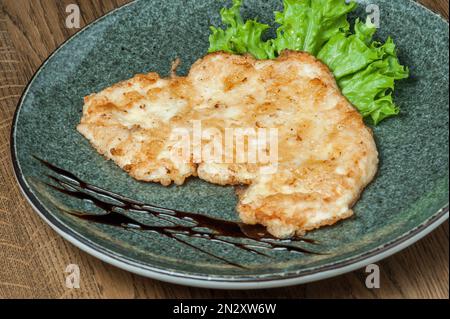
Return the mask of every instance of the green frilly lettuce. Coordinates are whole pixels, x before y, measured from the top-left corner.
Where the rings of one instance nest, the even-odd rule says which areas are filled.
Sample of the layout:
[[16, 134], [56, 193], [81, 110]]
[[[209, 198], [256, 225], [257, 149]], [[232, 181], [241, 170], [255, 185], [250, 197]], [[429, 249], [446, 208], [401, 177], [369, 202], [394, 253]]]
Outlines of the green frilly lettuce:
[[280, 25], [277, 31], [277, 36], [273, 43], [278, 54], [285, 49], [304, 51], [316, 55], [325, 43], [331, 38], [337, 34], [348, 31], [350, 27], [347, 17], [347, 13], [351, 12], [357, 5], [353, 2], [348, 4], [343, 0], [312, 0], [308, 1], [290, 0], [284, 0], [284, 12], [275, 12], [275, 21]]
[[284, 0], [284, 12], [275, 12], [275, 20], [279, 25], [276, 38], [263, 41], [263, 34], [271, 27], [254, 20], [243, 21], [240, 12], [242, 0], [233, 0], [233, 5], [230, 9], [224, 8], [221, 12], [222, 20], [227, 27], [226, 29], [211, 27], [210, 45], [209, 52], [223, 51], [238, 54], [248, 53], [259, 59], [274, 59], [285, 49], [304, 51], [314, 55], [326, 64], [332, 71], [343, 93], [364, 117], [370, 117], [375, 125], [384, 119], [399, 114], [399, 109], [393, 101], [392, 94], [396, 80], [408, 78], [408, 69], [401, 65], [398, 59], [394, 42], [389, 37], [384, 44], [373, 40], [377, 28], [368, 21], [364, 23], [356, 19], [352, 32], [346, 15], [357, 7], [355, 2], [348, 3], [344, 0]]
[[250, 53], [257, 59], [271, 59], [276, 57], [274, 51], [271, 41], [263, 41], [262, 36], [265, 31], [271, 27], [269, 25], [260, 23], [255, 20], [248, 20], [244, 22], [240, 13], [240, 8], [242, 4], [242, 0], [233, 0], [233, 5], [230, 9], [224, 7], [221, 11], [222, 22], [228, 26], [228, 28], [224, 30], [220, 28], [210, 27], [212, 33], [211, 34], [209, 39], [210, 45], [209, 52], [223, 51], [226, 52], [239, 54]]

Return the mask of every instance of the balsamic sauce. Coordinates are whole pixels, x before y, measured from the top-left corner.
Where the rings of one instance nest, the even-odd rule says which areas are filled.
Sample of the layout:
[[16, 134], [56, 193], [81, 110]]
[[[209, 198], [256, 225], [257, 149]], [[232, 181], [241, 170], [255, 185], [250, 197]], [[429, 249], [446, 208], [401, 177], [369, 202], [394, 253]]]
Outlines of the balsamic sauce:
[[[150, 231], [171, 238], [234, 266], [246, 268], [241, 265], [232, 262], [198, 247], [188, 242], [187, 238], [204, 238], [220, 243], [229, 244], [255, 254], [271, 258], [271, 256], [262, 251], [267, 250], [280, 250], [299, 253], [320, 254], [291, 244], [297, 242], [305, 242], [311, 244], [317, 244], [314, 240], [303, 238], [295, 238], [295, 240], [280, 240], [269, 234], [262, 225], [248, 225], [243, 223], [215, 218], [204, 215], [180, 211], [142, 203], [89, 184], [83, 181], [73, 174], [50, 163], [34, 156], [40, 162], [53, 172], [53, 175], [47, 175], [53, 183], [44, 183], [49, 187], [68, 196], [89, 202], [107, 213], [103, 214], [95, 214], [77, 211], [69, 211], [62, 209], [64, 212], [81, 219], [88, 221], [122, 228], [133, 231]], [[167, 226], [153, 226], [144, 224], [124, 214], [120, 214], [117, 210], [131, 211], [150, 215], [171, 224]], [[247, 239], [246, 243], [230, 240], [230, 238]], [[193, 225], [186, 226], [186, 222]], [[176, 221], [183, 224], [179, 225]]]

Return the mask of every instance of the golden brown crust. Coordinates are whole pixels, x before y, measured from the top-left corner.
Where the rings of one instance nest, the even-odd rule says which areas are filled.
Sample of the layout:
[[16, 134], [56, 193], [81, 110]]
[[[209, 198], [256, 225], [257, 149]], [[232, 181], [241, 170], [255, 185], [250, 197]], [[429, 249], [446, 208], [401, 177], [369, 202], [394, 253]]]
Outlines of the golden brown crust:
[[[239, 56], [221, 52], [210, 54], [195, 62], [187, 77], [160, 78], [157, 73], [141, 74], [85, 98], [83, 117], [78, 129], [102, 155], [114, 161], [136, 179], [169, 185], [174, 182], [180, 185], [190, 176], [198, 176], [207, 181], [222, 185], [251, 185], [239, 194], [238, 210], [243, 222], [264, 224], [273, 235], [280, 237], [287, 237], [333, 223], [353, 215], [351, 208], [363, 189], [373, 178], [377, 168], [378, 156], [371, 130], [366, 127], [361, 116], [340, 92], [331, 72], [326, 65], [307, 53], [285, 50], [277, 60], [256, 60], [249, 55]], [[187, 162], [174, 161], [169, 154], [174, 145], [169, 138], [176, 127], [190, 129], [193, 120], [200, 120], [203, 128], [214, 128], [223, 134], [226, 128], [275, 128], [279, 131], [277, 171], [271, 174], [261, 174], [260, 168], [268, 163], [194, 163], [192, 158]], [[204, 140], [201, 146], [207, 146], [210, 141]]]

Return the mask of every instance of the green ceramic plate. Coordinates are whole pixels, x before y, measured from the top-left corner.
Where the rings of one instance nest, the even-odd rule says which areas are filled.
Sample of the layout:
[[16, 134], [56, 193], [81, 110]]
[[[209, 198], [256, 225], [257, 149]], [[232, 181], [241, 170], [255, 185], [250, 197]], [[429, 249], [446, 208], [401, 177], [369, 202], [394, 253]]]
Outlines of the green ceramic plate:
[[[448, 22], [412, 1], [371, 0], [363, 3], [356, 15], [364, 17], [366, 3], [378, 4], [381, 10], [381, 27], [377, 36], [384, 40], [390, 33], [398, 44], [400, 60], [411, 68], [411, 78], [399, 83], [395, 99], [404, 111], [401, 116], [386, 121], [374, 129], [381, 157], [381, 164], [377, 178], [365, 192], [355, 208], [356, 216], [344, 222], [309, 233], [306, 238], [317, 241], [283, 242], [264, 242], [243, 238], [221, 238], [213, 235], [197, 236], [202, 231], [191, 227], [193, 215], [182, 220], [174, 217], [175, 210], [192, 212], [211, 217], [237, 221], [235, 210], [236, 199], [233, 188], [216, 186], [192, 178], [185, 186], [167, 188], [154, 184], [137, 182], [112, 163], [103, 159], [75, 129], [80, 119], [84, 96], [138, 73], [154, 71], [167, 75], [172, 59], [183, 57], [181, 73], [185, 73], [193, 62], [204, 55], [208, 47], [209, 25], [220, 23], [218, 12], [225, 2], [213, 0], [158, 1], [133, 2], [105, 16], [78, 33], [58, 49], [43, 65], [31, 81], [18, 106], [12, 129], [12, 156], [18, 180], [27, 198], [44, 220], [66, 239], [87, 252], [111, 264], [142, 275], [174, 283], [205, 287], [228, 288], [258, 288], [297, 284], [330, 277], [362, 267], [392, 254], [420, 239], [448, 218], [448, 168], [449, 46]], [[281, 8], [281, 0], [264, 1], [246, 0], [244, 16], [257, 16], [263, 21], [272, 21], [272, 12]], [[66, 212], [75, 210], [99, 214], [114, 210], [115, 218], [80, 219]], [[167, 219], [193, 230], [186, 234], [174, 234], [155, 227], [170, 224]], [[139, 229], [127, 229], [117, 225], [131, 221], [117, 216], [129, 216], [145, 227]], [[281, 248], [286, 245], [296, 247], [295, 251]], [[231, 229], [237, 225], [229, 222]]]

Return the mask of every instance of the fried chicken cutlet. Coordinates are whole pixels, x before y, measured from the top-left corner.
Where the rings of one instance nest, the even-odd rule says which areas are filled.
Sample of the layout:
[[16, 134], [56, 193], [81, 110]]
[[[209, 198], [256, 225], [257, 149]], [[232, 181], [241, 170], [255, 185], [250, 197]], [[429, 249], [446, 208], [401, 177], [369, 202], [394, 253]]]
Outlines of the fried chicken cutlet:
[[[335, 223], [352, 215], [351, 209], [363, 190], [374, 179], [378, 164], [378, 152], [370, 129], [365, 126], [361, 116], [341, 93], [329, 69], [311, 55], [301, 52], [286, 51], [275, 60], [256, 60], [252, 57], [220, 53], [209, 54], [195, 63], [186, 77], [161, 78], [157, 73], [139, 75], [86, 97], [81, 122], [77, 128], [101, 154], [113, 161], [137, 180], [160, 183], [166, 186], [173, 182], [180, 185], [191, 175], [209, 182], [222, 185], [249, 185], [244, 191], [240, 191], [237, 209], [243, 222], [250, 224], [263, 224], [273, 236], [284, 238], [303, 234], [307, 231]], [[212, 128], [224, 134], [227, 128], [263, 128], [277, 129], [277, 168], [269, 174], [260, 169], [268, 163], [195, 160], [195, 156], [191, 153], [188, 161], [176, 160], [171, 153], [177, 142], [171, 138], [176, 129], [182, 128], [191, 132], [194, 121], [200, 121], [203, 129]], [[202, 146], [207, 146], [210, 140], [201, 140]]]

